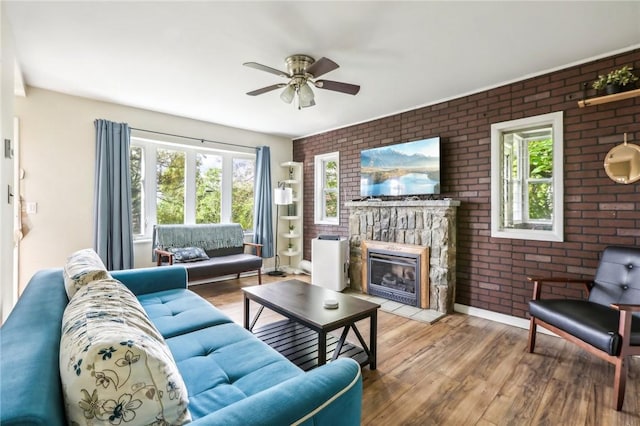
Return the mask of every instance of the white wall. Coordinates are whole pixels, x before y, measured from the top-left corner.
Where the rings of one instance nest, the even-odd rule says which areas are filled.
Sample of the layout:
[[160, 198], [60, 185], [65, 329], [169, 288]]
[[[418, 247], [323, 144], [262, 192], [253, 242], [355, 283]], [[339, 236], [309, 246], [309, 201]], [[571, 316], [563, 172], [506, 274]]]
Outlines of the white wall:
[[[25, 202], [37, 202], [37, 213], [23, 216], [23, 238], [20, 248], [20, 289], [24, 287], [34, 272], [42, 268], [62, 266], [69, 254], [76, 250], [93, 246], [93, 219], [95, 136], [94, 120], [100, 118], [118, 122], [126, 122], [132, 127], [251, 146], [267, 145], [271, 147], [272, 181], [276, 185], [281, 162], [290, 160], [292, 155], [292, 143], [289, 139], [257, 133], [120, 105], [67, 95], [37, 88], [27, 87], [27, 97], [16, 99], [16, 114], [20, 120], [21, 154], [21, 167], [26, 171], [22, 184], [22, 196]], [[135, 267], [151, 266], [151, 242], [136, 245]]]
[[14, 246], [13, 239], [13, 200], [8, 200], [9, 185], [13, 188], [13, 176], [14, 170], [13, 159], [5, 157], [4, 148], [4, 139], [13, 139], [14, 95], [14, 75], [15, 55], [11, 28], [4, 12], [4, 3], [0, 2], [0, 136], [0, 297], [0, 320], [4, 321], [12, 308], [17, 297], [17, 292], [13, 283], [13, 250]]

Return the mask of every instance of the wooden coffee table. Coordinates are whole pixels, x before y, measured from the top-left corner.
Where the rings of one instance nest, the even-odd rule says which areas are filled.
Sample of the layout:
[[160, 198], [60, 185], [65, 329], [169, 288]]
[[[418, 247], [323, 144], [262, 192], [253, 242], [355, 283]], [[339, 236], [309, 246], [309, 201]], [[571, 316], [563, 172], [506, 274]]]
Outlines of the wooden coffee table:
[[[380, 305], [374, 303], [297, 280], [289, 280], [280, 282], [243, 288], [244, 296], [244, 327], [251, 331], [263, 309], [266, 307], [305, 327], [317, 332], [317, 366], [326, 364], [327, 340], [327, 333], [337, 329], [343, 328], [341, 336], [334, 351], [332, 360], [336, 359], [340, 353], [345, 341], [349, 329], [353, 330], [367, 356], [365, 361], [360, 365], [368, 365], [371, 370], [376, 370], [376, 359], [377, 311]], [[356, 322], [366, 318], [370, 318], [370, 325], [369, 348], [365, 342], [356, 326]], [[251, 299], [262, 306], [250, 324], [249, 304]], [[324, 308], [323, 303], [327, 299], [336, 299], [340, 306], [336, 309], [330, 309]]]

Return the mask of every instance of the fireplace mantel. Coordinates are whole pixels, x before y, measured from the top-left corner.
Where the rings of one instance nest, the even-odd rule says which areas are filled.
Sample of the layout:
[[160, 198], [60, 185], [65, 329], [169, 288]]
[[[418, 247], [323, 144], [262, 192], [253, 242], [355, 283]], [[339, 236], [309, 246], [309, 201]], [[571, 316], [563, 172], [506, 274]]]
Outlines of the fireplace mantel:
[[350, 266], [349, 271], [351, 287], [358, 290], [362, 289], [362, 252], [361, 243], [368, 240], [393, 243], [422, 245], [429, 248], [429, 308], [444, 313], [452, 312], [455, 299], [456, 265], [456, 211], [461, 201], [445, 199], [441, 200], [374, 200], [345, 202], [345, 206], [349, 209]]
[[443, 200], [377, 200], [355, 201], [351, 201], [345, 202], [345, 206], [349, 208], [360, 207], [404, 207], [458, 207], [461, 201], [448, 199]]

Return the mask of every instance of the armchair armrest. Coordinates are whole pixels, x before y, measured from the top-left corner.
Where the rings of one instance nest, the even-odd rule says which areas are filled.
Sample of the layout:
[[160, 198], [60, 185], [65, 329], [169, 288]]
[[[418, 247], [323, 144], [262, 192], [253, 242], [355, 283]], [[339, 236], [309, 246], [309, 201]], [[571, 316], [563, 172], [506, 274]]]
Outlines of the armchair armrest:
[[540, 296], [541, 288], [541, 283], [554, 283], [575, 284], [579, 284], [583, 285], [588, 296], [593, 285], [593, 280], [575, 278], [569, 277], [536, 277], [528, 276], [527, 280], [534, 283], [533, 295], [532, 300], [538, 300]]
[[615, 309], [621, 311], [640, 312], [640, 305], [634, 304], [611, 304], [610, 306]]
[[244, 242], [243, 244], [243, 248], [247, 246], [254, 247], [256, 250], [256, 255], [260, 257], [261, 255], [261, 250], [263, 245], [258, 243]]
[[619, 328], [618, 332], [622, 338], [621, 351], [621, 356], [632, 354], [636, 355], [640, 353], [636, 346], [634, 351], [630, 346], [631, 328], [633, 316], [633, 312], [640, 312], [640, 305], [632, 304], [611, 304], [610, 306], [614, 309], [620, 311], [620, 315]]
[[157, 266], [161, 266], [163, 257], [167, 257], [169, 265], [173, 265], [174, 263], [174, 254], [168, 251], [157, 248], [153, 250], [156, 254], [157, 262]]

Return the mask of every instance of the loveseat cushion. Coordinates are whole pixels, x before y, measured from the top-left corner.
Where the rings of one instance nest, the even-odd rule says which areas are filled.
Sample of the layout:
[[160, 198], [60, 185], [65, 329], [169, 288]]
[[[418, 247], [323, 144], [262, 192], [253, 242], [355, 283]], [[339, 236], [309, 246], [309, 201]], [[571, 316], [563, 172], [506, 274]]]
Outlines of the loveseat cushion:
[[231, 323], [231, 319], [204, 299], [191, 291], [186, 289], [175, 289], [137, 296], [139, 301], [149, 317], [165, 339], [180, 334], [224, 323]]
[[171, 349], [179, 369], [187, 386], [189, 397], [189, 409], [194, 420], [262, 391], [291, 378], [305, 373], [280, 354], [256, 338], [247, 330], [235, 323], [227, 323], [168, 338], [167, 343]]
[[110, 279], [91, 282], [78, 290], [67, 306], [62, 321], [62, 335], [60, 347], [60, 369], [68, 423], [100, 425], [128, 423], [133, 424], [148, 424], [155, 423], [182, 424], [190, 421], [191, 417], [187, 409], [188, 403], [185, 385], [167, 345], [133, 294], [117, 280]]
[[73, 253], [68, 257], [63, 269], [63, 273], [66, 293], [69, 299], [83, 286], [93, 281], [110, 278], [109, 274], [106, 267], [96, 252], [92, 249], [88, 248], [77, 251]]
[[220, 257], [212, 257], [208, 260], [204, 261], [183, 264], [187, 269], [189, 280], [192, 281], [211, 277], [213, 268], [216, 276], [220, 276], [236, 274], [240, 271], [251, 271], [260, 269], [262, 265], [262, 258], [251, 254], [242, 254], [227, 255]]
[[[620, 351], [621, 338], [618, 333], [619, 321], [619, 312], [612, 308], [593, 302], [585, 300], [571, 300], [550, 299], [546, 300], [531, 300], [529, 304], [531, 315], [572, 335], [601, 350], [606, 352], [610, 355], [617, 356]], [[640, 345], [640, 321], [634, 317], [632, 324], [632, 331], [630, 345]]]

